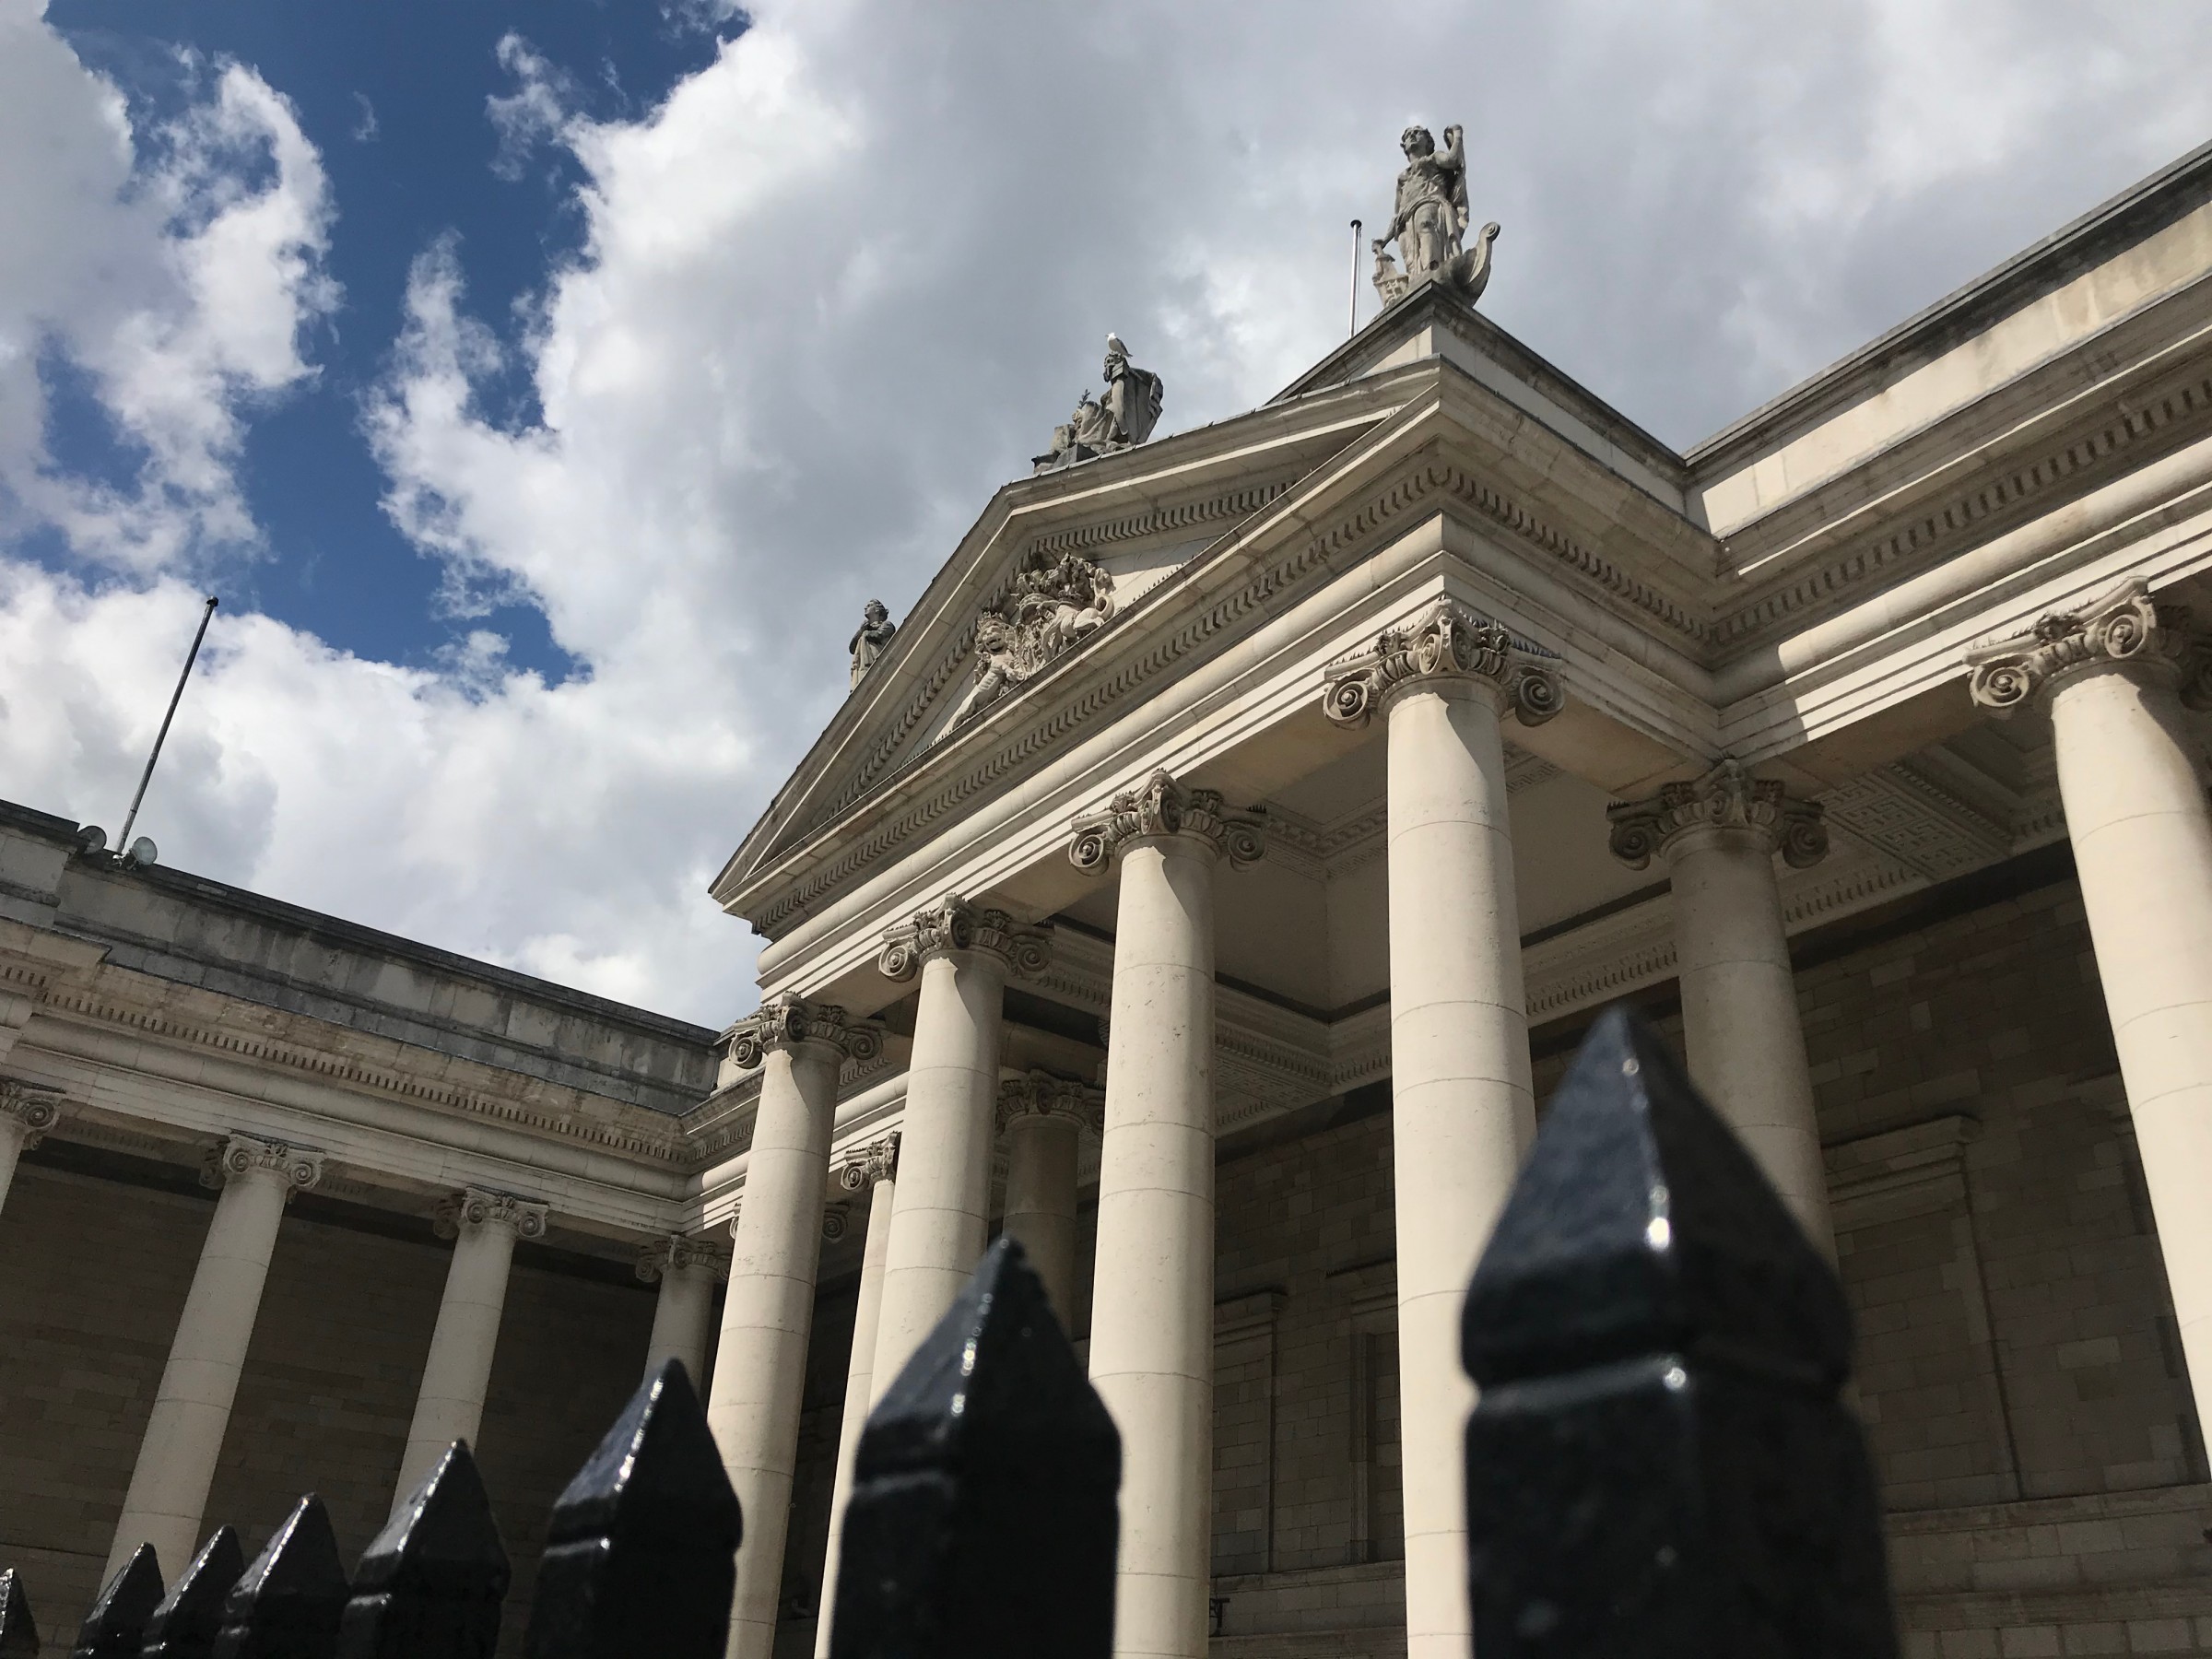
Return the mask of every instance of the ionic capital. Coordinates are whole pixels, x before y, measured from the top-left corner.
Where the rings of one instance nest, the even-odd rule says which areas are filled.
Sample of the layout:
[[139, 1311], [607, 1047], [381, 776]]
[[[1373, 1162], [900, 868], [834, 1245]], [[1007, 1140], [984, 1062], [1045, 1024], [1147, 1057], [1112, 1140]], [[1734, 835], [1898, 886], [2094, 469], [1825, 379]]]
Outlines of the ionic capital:
[[732, 1059], [742, 1069], [758, 1067], [769, 1051], [813, 1043], [835, 1049], [841, 1058], [864, 1061], [875, 1058], [881, 1052], [882, 1031], [875, 1023], [856, 1019], [839, 1006], [808, 1002], [793, 995], [782, 994], [765, 999], [756, 1013], [735, 1023], [726, 1034]]
[[1788, 795], [1782, 782], [1753, 778], [1738, 760], [1724, 758], [1712, 771], [1695, 782], [1668, 783], [1648, 801], [1609, 805], [1610, 850], [1632, 869], [1644, 869], [1655, 855], [1668, 857], [1690, 834], [1717, 830], [1736, 830], [1756, 833], [1770, 853], [1778, 850], [1792, 867], [1805, 868], [1818, 863], [1829, 851], [1829, 836], [1820, 805]]
[[533, 1240], [542, 1237], [547, 1230], [549, 1205], [493, 1190], [465, 1187], [442, 1198], [434, 1217], [434, 1229], [440, 1238], [455, 1239], [465, 1230], [472, 1233], [487, 1228], [502, 1228], [512, 1232], [517, 1239]]
[[61, 1091], [11, 1078], [0, 1078], [0, 1122], [15, 1125], [21, 1135], [20, 1149], [26, 1152], [35, 1148], [59, 1120]]
[[1966, 652], [1972, 700], [2004, 718], [2076, 672], [2105, 665], [2123, 665], [2181, 689], [2183, 700], [2194, 709], [2212, 706], [2212, 656], [2184, 607], [2156, 602], [2144, 580], [2135, 577], [2079, 611], [2048, 613], [2023, 633], [1983, 642]]
[[1057, 1077], [1042, 1071], [1032, 1071], [1020, 1078], [1001, 1081], [996, 1109], [997, 1128], [1002, 1135], [1026, 1120], [1048, 1119], [1067, 1122], [1095, 1135], [1102, 1134], [1104, 1098], [1103, 1091], [1090, 1085]]
[[671, 1234], [644, 1242], [638, 1247], [634, 1267], [636, 1277], [646, 1283], [657, 1283], [666, 1273], [698, 1267], [707, 1269], [724, 1281], [728, 1278], [731, 1256], [730, 1246], [700, 1236]]
[[1023, 925], [1005, 911], [976, 906], [955, 893], [922, 910], [887, 932], [878, 962], [879, 971], [896, 982], [910, 979], [930, 958], [962, 951], [982, 951], [996, 957], [1009, 973], [1029, 978], [1049, 967], [1051, 949], [1049, 930]]
[[295, 1192], [308, 1190], [317, 1185], [324, 1171], [325, 1153], [234, 1132], [210, 1152], [200, 1178], [202, 1185], [219, 1188], [232, 1179], [258, 1175], [275, 1176], [285, 1184], [287, 1200]]
[[1105, 807], [1077, 816], [1071, 824], [1070, 862], [1087, 873], [1102, 873], [1124, 846], [1144, 839], [1187, 836], [1206, 843], [1217, 857], [1226, 857], [1234, 868], [1258, 862], [1265, 851], [1257, 819], [1229, 814], [1219, 791], [1186, 788], [1163, 770], [1156, 770], [1139, 787], [1116, 794]]
[[1398, 690], [1414, 686], [1450, 680], [1486, 679], [1500, 687], [1507, 709], [1524, 725], [1537, 725], [1559, 713], [1564, 701], [1554, 654], [1514, 636], [1505, 625], [1449, 600], [1438, 600], [1409, 622], [1382, 629], [1371, 647], [1338, 661], [1326, 671], [1322, 707], [1328, 719], [1340, 725], [1360, 726]]
[[853, 1148], [832, 1162], [829, 1173], [830, 1197], [838, 1200], [853, 1199], [872, 1190], [878, 1182], [896, 1179], [900, 1135], [897, 1131], [879, 1139]]

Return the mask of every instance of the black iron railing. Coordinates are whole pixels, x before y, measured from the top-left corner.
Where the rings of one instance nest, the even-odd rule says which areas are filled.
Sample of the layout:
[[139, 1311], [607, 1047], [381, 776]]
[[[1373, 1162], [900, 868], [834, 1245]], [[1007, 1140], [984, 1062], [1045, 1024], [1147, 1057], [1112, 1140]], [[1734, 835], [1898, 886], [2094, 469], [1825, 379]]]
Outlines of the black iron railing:
[[[1897, 1651], [1871, 1465], [1857, 1424], [1841, 1403], [1851, 1332], [1840, 1286], [1747, 1155], [1648, 1030], [1618, 1011], [1601, 1018], [1558, 1094], [1473, 1281], [1465, 1312], [1463, 1359], [1482, 1393], [1465, 1436], [1470, 1587], [1481, 1659], [1892, 1659]], [[1120, 1439], [1016, 1243], [1002, 1239], [871, 1415], [860, 1443], [832, 1604], [833, 1659], [1104, 1659], [1112, 1651]], [[512, 1572], [469, 1448], [456, 1441], [347, 1575], [320, 1500], [305, 1496], [252, 1563], [223, 1525], [168, 1592], [147, 1546], [104, 1587], [73, 1649], [81, 1659], [490, 1659]], [[672, 1359], [641, 1389], [556, 1503], [524, 1634], [528, 1659], [721, 1659], [742, 1521], [688, 1376]], [[23, 1584], [0, 1571], [0, 1659], [37, 1659], [39, 1636]]]

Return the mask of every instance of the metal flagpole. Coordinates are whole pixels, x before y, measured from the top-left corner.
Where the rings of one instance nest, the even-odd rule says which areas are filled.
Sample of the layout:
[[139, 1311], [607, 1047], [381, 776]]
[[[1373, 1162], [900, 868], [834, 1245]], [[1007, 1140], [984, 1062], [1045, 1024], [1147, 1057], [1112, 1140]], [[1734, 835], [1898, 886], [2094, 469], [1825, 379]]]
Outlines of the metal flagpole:
[[1350, 221], [1352, 235], [1352, 254], [1350, 293], [1350, 329], [1352, 335], [1356, 335], [1359, 294], [1359, 245], [1362, 224], [1360, 219], [1355, 218]]
[[198, 628], [127, 813], [115, 847], [120, 854], [128, 851], [131, 831], [171, 725], [218, 600], [215, 594], [206, 598]]

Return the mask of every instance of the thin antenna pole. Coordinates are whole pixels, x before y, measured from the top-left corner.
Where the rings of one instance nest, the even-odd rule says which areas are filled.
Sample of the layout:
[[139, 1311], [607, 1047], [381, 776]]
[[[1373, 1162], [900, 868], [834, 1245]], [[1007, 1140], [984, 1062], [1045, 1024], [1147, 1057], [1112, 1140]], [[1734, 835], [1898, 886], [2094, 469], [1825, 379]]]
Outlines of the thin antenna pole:
[[117, 853], [128, 852], [130, 834], [178, 706], [219, 599], [211, 594], [206, 599], [198, 628], [133, 798], [116, 844]]
[[1350, 290], [1350, 333], [1356, 335], [1358, 325], [1359, 245], [1363, 221], [1355, 218], [1350, 222], [1352, 236], [1352, 252]]

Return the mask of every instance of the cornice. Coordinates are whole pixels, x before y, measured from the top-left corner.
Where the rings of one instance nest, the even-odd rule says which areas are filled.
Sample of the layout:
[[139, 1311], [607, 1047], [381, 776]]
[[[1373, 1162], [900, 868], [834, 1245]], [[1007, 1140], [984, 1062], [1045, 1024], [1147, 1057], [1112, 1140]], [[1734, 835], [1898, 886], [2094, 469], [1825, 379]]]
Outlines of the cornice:
[[[641, 1121], [646, 1109], [436, 1054], [439, 1076], [425, 1076], [396, 1064], [380, 1064], [359, 1051], [375, 1046], [404, 1052], [406, 1045], [297, 1016], [255, 1008], [270, 1029], [248, 1032], [224, 1023], [224, 1014], [236, 1006], [223, 996], [147, 980], [157, 990], [155, 996], [133, 995], [139, 974], [109, 966], [99, 971], [95, 983], [50, 988], [41, 1016], [99, 1030], [126, 1030], [182, 1048], [288, 1072], [307, 1078], [514, 1125], [566, 1142], [679, 1168], [685, 1164], [677, 1118]], [[483, 1072], [482, 1086], [470, 1088], [457, 1077]], [[610, 1122], [594, 1111], [628, 1119]]]

